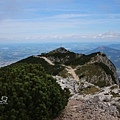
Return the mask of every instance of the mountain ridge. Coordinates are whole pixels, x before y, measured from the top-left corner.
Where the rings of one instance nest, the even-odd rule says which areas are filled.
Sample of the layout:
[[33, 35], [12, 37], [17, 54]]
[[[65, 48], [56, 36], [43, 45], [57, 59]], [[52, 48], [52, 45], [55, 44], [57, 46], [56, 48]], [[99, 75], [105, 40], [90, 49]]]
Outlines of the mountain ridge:
[[[111, 120], [119, 120], [120, 116], [120, 94], [119, 83], [117, 75], [115, 66], [114, 65], [108, 58], [105, 53], [99, 52], [92, 53], [88, 55], [75, 53], [60, 47], [47, 53], [41, 53], [41, 55], [34, 55], [27, 58], [21, 60], [11, 65], [15, 66], [28, 65], [30, 66], [35, 64], [36, 67], [40, 65], [44, 69], [46, 73], [51, 75], [53, 77], [63, 90], [69, 89], [71, 96], [69, 99], [68, 106], [67, 104], [66, 108], [59, 117], [56, 118], [56, 120], [65, 120], [69, 119], [74, 120], [83, 119], [87, 120], [91, 119], [92, 120], [100, 118], [101, 119], [108, 120], [108, 116]], [[34, 73], [35, 73], [39, 74], [40, 73], [33, 69]], [[30, 72], [29, 75], [33, 75]], [[31, 67], [29, 69], [31, 72]], [[22, 70], [19, 71], [22, 73]], [[22, 74], [19, 76], [22, 77]], [[26, 77], [27, 79], [28, 81], [28, 77]], [[85, 116], [82, 118], [80, 117]], [[87, 111], [89, 112], [84, 112]]]
[[[98, 80], [98, 81], [105, 81], [106, 85], [109, 83], [109, 84], [113, 84], [114, 83], [119, 84], [118, 77], [117, 79], [116, 69], [114, 65], [107, 57], [104, 53], [98, 52], [92, 53], [88, 55], [75, 53], [65, 49], [66, 48], [61, 47], [46, 53], [41, 53], [41, 55], [33, 56], [30, 57], [32, 58], [27, 58], [18, 62], [18, 63], [21, 62], [33, 63], [35, 64], [37, 63], [42, 64], [42, 65], [45, 69], [49, 73], [53, 75], [56, 75], [65, 74], [65, 66], [71, 66], [72, 67], [75, 69], [75, 72], [80, 79], [85, 79], [86, 76], [89, 82], [96, 82], [96, 79], [94, 77], [96, 72], [92, 72], [95, 67], [96, 71], [98, 71], [102, 78], [103, 78], [105, 75], [108, 82], [106, 84], [106, 80], [105, 79], [103, 80], [100, 78]], [[45, 59], [49, 60], [52, 64], [53, 65], [49, 64]], [[80, 68], [84, 70], [84, 71], [79, 70]], [[90, 67], [93, 69], [89, 70], [89, 68]], [[88, 73], [84, 73], [85, 70]], [[54, 68], [55, 74], [53, 71]], [[47, 69], [50, 68], [50, 70]], [[57, 71], [55, 70], [56, 68], [57, 70]], [[65, 65], [64, 67], [63, 64]], [[65, 76], [67, 75], [62, 75]], [[83, 76], [85, 77], [80, 77]], [[97, 77], [98, 79], [98, 76], [96, 76]], [[47, 63], [46, 65], [46, 61]]]

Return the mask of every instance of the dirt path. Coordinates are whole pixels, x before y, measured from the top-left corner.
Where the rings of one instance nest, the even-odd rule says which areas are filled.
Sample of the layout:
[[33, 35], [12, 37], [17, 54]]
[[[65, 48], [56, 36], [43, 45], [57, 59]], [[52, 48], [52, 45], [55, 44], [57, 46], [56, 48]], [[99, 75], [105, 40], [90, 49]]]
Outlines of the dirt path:
[[[79, 77], [76, 75], [75, 70], [70, 66], [68, 66], [62, 65], [65, 66], [67, 71], [68, 71], [69, 75], [70, 73], [76, 81], [79, 81]], [[39, 57], [42, 58], [51, 65], [55, 65], [52, 61], [45, 57]]]
[[66, 71], [67, 69], [68, 73], [70, 73], [76, 81], [79, 81], [79, 78], [76, 74], [74, 70], [71, 66], [66, 66]]
[[[62, 65], [65, 66], [67, 71], [69, 72], [67, 73], [70, 73], [76, 81], [79, 81], [79, 78], [76, 74], [74, 70], [71, 66], [68, 66]], [[42, 58], [51, 65], [54, 65], [54, 63], [50, 60], [48, 58], [41, 56], [43, 57], [39, 57]]]
[[52, 61], [45, 57], [39, 57], [42, 58], [51, 65], [55, 65], [54, 64]]

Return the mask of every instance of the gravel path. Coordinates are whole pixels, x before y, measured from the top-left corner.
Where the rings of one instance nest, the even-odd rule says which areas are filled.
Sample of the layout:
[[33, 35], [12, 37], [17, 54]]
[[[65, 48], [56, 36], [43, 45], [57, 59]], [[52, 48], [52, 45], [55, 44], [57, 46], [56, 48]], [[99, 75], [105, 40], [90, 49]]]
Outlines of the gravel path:
[[[69, 72], [67, 73], [70, 73], [76, 81], [79, 81], [79, 78], [76, 74], [74, 70], [71, 66], [68, 66], [62, 65], [65, 66], [67, 71]], [[39, 57], [42, 58], [51, 65], [54, 65], [54, 63], [50, 60], [48, 58], [41, 56], [43, 57]]]
[[105, 110], [98, 108], [97, 104], [88, 103], [82, 100], [78, 99], [78, 100], [73, 99], [69, 101], [67, 106], [66, 107], [66, 108], [62, 114], [57, 118], [54, 120], [120, 120], [120, 118], [116, 117], [113, 116], [108, 113]]
[[45, 57], [39, 57], [42, 58], [51, 65], [55, 65], [54, 64], [52, 61]]
[[74, 70], [71, 66], [66, 66], [66, 71], [67, 69], [68, 73], [70, 73], [76, 81], [79, 81], [79, 78], [76, 74]]

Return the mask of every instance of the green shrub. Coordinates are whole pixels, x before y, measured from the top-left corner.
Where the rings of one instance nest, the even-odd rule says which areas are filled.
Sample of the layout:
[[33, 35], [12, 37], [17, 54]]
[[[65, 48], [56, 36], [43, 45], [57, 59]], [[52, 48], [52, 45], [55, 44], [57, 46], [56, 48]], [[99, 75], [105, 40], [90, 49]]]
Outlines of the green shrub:
[[[48, 74], [55, 75], [59, 74], [59, 72], [60, 72], [65, 68], [63, 66], [59, 64], [51, 65], [43, 59], [41, 58], [39, 58], [31, 56], [27, 58], [17, 62], [17, 63], [21, 63], [34, 64], [38, 64], [42, 65], [42, 66]], [[15, 62], [15, 64], [16, 64], [16, 63]]]
[[37, 64], [27, 64], [24, 63], [20, 64], [16, 64], [5, 67], [0, 69], [0, 97], [3, 96], [7, 96], [8, 98], [8, 104], [0, 104], [0, 120], [47, 120], [51, 120], [61, 113], [60, 112], [64, 109], [67, 104], [69, 96], [69, 92], [68, 89], [66, 89], [62, 90], [60, 86], [56, 81], [57, 80], [53, 78], [45, 72], [41, 65]]
[[75, 57], [74, 59], [70, 59], [70, 60], [64, 63], [67, 65], [83, 65], [91, 60], [91, 58], [97, 55], [98, 54], [100, 53], [98, 51], [97, 53], [93, 53], [88, 55], [84, 55], [84, 54], [80, 57]]

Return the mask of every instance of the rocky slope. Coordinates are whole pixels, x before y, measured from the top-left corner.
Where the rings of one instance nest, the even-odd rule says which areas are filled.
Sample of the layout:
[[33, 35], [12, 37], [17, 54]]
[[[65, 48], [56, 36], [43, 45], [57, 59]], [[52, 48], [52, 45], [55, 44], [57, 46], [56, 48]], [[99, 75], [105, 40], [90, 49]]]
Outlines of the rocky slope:
[[40, 55], [31, 57], [18, 62], [25, 62], [34, 64], [38, 63], [42, 65], [45, 68], [46, 72], [52, 75], [57, 79], [57, 81], [63, 89], [67, 88], [71, 91], [71, 96], [65, 110], [56, 120], [120, 120], [120, 93], [119, 84], [120, 84], [116, 73], [116, 69], [114, 65], [107, 57], [104, 53], [98, 52], [87, 55], [82, 54], [78, 54], [69, 51], [64, 48], [61, 47], [48, 53], [43, 53]]
[[107, 87], [103, 87], [101, 88], [90, 83], [86, 81], [83, 82], [85, 83], [80, 84], [80, 82], [73, 80], [75, 79], [69, 78], [63, 78], [59, 76], [55, 76], [55, 77], [62, 88], [68, 88], [70, 91], [72, 96], [71, 97], [69, 100], [68, 104], [62, 114], [57, 118], [54, 120], [120, 120], [120, 91], [119, 86], [115, 84]]
[[[58, 64], [71, 67], [75, 70], [75, 72], [79, 78], [81, 82], [85, 80], [100, 87], [111, 85], [115, 83], [115, 84], [119, 84], [118, 77], [116, 71], [116, 69], [114, 65], [107, 57], [104, 53], [98, 52], [87, 55], [82, 54], [78, 54], [69, 51], [64, 48], [61, 47], [57, 49], [49, 52], [50, 53], [43, 53], [38, 57], [45, 57], [53, 63], [56, 64]], [[66, 69], [62, 70], [64, 71], [60, 71], [58, 75], [63, 75], [65, 77], [69, 76], [64, 74], [66, 74]]]
[[76, 67], [76, 72], [79, 76], [81, 79], [81, 81], [85, 79], [87, 81], [94, 84], [99, 86], [100, 87], [108, 86], [114, 84], [114, 83], [119, 84], [118, 77], [116, 71], [116, 69], [114, 65], [107, 57], [104, 53], [99, 52], [97, 53], [96, 54], [96, 55], [92, 57], [91, 58], [86, 64], [82, 65]]
[[[109, 107], [108, 105], [101, 103], [98, 104], [98, 101], [97, 103], [93, 102], [90, 101], [90, 102], [85, 101], [78, 99], [77, 100], [73, 99], [71, 100], [70, 100], [64, 112], [65, 113], [63, 113], [57, 118], [54, 120], [119, 120], [120, 118], [119, 119], [116, 115], [118, 112], [114, 108], [113, 106]], [[113, 115], [114, 113], [115, 115], [115, 116]], [[103, 108], [104, 106], [104, 110]]]
[[[92, 50], [87, 53], [88, 54], [95, 52], [99, 52], [97, 51], [104, 52], [108, 57], [109, 58], [110, 58], [112, 62], [116, 65], [116, 67], [120, 68], [120, 63], [119, 65], [120, 61], [119, 57], [120, 59], [120, 53], [119, 55], [120, 51], [119, 49], [115, 49], [110, 46], [111, 47], [101, 46], [97, 48]], [[117, 47], [116, 46], [116, 48], [117, 48]]]

